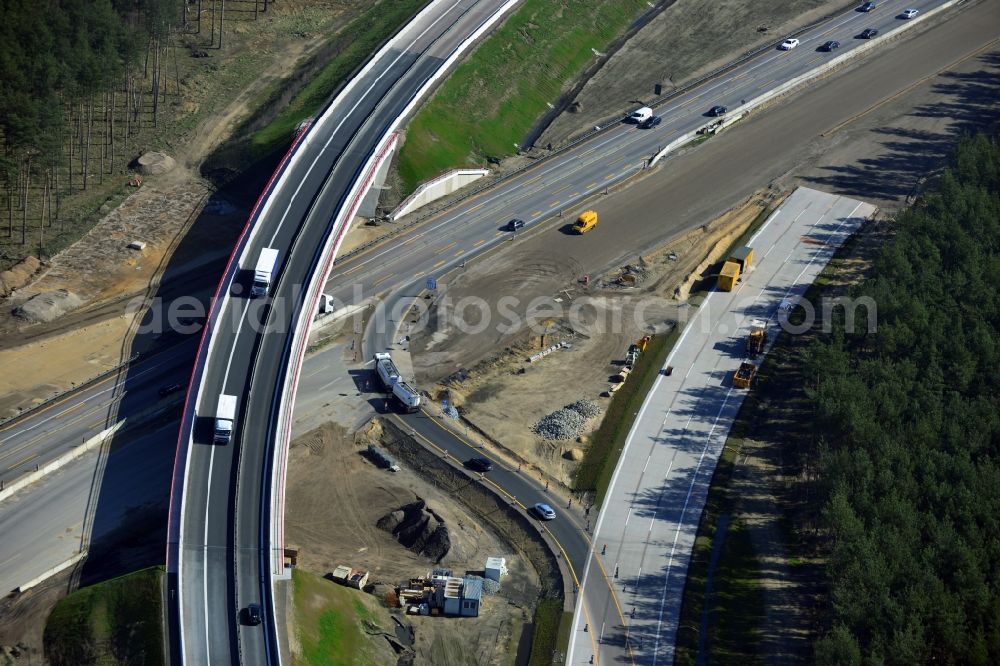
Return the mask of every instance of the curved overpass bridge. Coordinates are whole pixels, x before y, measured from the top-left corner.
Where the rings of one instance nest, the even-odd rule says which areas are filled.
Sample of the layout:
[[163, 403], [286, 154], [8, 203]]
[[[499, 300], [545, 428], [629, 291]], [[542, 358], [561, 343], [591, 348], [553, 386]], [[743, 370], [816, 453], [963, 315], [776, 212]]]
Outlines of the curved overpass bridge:
[[[279, 662], [282, 639], [273, 619], [271, 576], [281, 574], [283, 478], [290, 412], [309, 319], [346, 225], [378, 166], [392, 148], [392, 130], [454, 55], [514, 2], [434, 2], [365, 68], [311, 129], [301, 135], [258, 204], [223, 276], [198, 356], [181, 431], [171, 507], [168, 555], [175, 647], [183, 660], [192, 663], [236, 661]], [[448, 237], [469, 249], [456, 262], [485, 250], [501, 239], [494, 221], [521, 215], [532, 225], [633, 174], [667, 142], [704, 124], [701, 111], [719, 100], [751, 98], [816, 70], [817, 55], [811, 49], [834, 32], [848, 32], [874, 18], [845, 14], [804, 32], [798, 53], [763, 53], [708, 83], [665, 102], [663, 124], [651, 132], [617, 126], [464, 204], [434, 222], [434, 229], [449, 224]], [[369, 284], [402, 287], [419, 279], [429, 265], [423, 255], [436, 255], [427, 227], [404, 234], [415, 242], [367, 254], [358, 261]], [[239, 265], [249, 269], [264, 246], [281, 249], [273, 301], [251, 301], [229, 293], [240, 280]], [[225, 392], [240, 398], [232, 444], [213, 447], [211, 430], [217, 396]], [[264, 629], [239, 625], [237, 609], [261, 601], [266, 608]], [[336, 281], [330, 291], [349, 304], [346, 282]], [[556, 183], [571, 193], [553, 202]], [[925, 0], [916, 4], [928, 9], [941, 3]], [[889, 28], [891, 15], [878, 18]]]
[[[281, 560], [284, 463], [297, 374], [317, 296], [345, 232], [381, 164], [387, 159], [397, 139], [392, 130], [466, 47], [493, 25], [516, 0], [434, 0], [380, 51], [313, 124], [302, 130], [255, 207], [220, 282], [197, 357], [180, 432], [171, 501], [167, 567], [172, 616], [171, 631], [175, 660], [187, 663], [281, 663], [284, 639], [273, 618], [272, 577], [284, 573]], [[249, 300], [245, 274], [266, 246], [280, 250], [270, 298]], [[216, 405], [220, 394], [237, 396], [237, 411], [230, 445], [212, 444]], [[265, 607], [263, 628], [240, 624], [239, 609], [256, 602]]]

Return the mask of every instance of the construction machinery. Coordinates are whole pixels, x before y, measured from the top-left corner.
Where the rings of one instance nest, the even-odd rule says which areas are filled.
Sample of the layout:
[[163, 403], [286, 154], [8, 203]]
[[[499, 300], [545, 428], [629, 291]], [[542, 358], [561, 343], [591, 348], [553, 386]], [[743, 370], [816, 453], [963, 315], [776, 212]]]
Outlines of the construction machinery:
[[757, 367], [755, 364], [748, 362], [743, 362], [733, 375], [733, 383], [735, 387], [740, 388], [748, 389], [756, 375]]
[[766, 322], [760, 319], [753, 319], [751, 322], [751, 328], [746, 343], [746, 350], [749, 355], [755, 356], [763, 352], [767, 341]]

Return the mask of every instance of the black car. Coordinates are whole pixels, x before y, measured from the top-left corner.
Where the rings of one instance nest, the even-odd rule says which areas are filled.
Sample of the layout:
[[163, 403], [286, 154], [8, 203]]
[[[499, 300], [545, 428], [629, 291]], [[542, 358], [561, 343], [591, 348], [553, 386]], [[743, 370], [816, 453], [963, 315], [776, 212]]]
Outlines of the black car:
[[863, 39], [869, 39], [873, 38], [879, 34], [879, 30], [874, 28], [870, 28], [863, 31], [860, 36]]
[[648, 129], [654, 127], [658, 125], [662, 122], [662, 118], [659, 116], [652, 116], [638, 126], [642, 129]]
[[511, 219], [506, 226], [506, 230], [512, 232], [522, 228], [525, 226], [525, 222], [520, 219]]
[[859, 10], [862, 12], [869, 12], [873, 11], [876, 7], [876, 2], [870, 2], [866, 2], [860, 6]]
[[492, 471], [493, 467], [492, 462], [486, 458], [472, 458], [465, 462], [466, 467], [471, 470], [481, 472], [487, 472]]
[[709, 110], [708, 115], [715, 117], [724, 116], [727, 112], [727, 107], [719, 105], [713, 107]]
[[828, 52], [834, 51], [840, 47], [840, 42], [835, 40], [831, 40], [824, 43], [820, 48], [821, 51]]
[[256, 603], [251, 603], [244, 610], [244, 620], [246, 624], [255, 626], [261, 624], [263, 619], [262, 610], [260, 605]]
[[164, 386], [159, 389], [159, 393], [160, 397], [165, 397], [174, 393], [182, 390], [183, 386], [180, 384], [173, 384]]

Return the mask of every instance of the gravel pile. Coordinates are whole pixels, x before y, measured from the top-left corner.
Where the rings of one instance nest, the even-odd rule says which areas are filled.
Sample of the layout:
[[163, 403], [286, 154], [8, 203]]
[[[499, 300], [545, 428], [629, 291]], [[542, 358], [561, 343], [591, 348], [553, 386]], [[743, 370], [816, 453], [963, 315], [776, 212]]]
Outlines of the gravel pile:
[[595, 417], [602, 413], [599, 405], [593, 401], [583, 399], [585, 400], [579, 400], [565, 407], [565, 409], [576, 411], [582, 416], [587, 419]]
[[586, 420], [579, 412], [564, 408], [543, 417], [532, 428], [533, 432], [548, 440], [562, 440], [574, 438], [580, 434], [585, 426]]

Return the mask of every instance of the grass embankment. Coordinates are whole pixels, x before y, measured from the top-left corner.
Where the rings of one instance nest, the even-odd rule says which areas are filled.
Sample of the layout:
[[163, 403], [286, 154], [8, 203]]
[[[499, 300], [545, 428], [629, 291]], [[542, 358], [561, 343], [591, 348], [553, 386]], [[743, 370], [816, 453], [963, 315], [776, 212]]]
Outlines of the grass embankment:
[[551, 664], [554, 652], [558, 651], [565, 655], [569, 640], [569, 634], [572, 622], [572, 613], [564, 612], [561, 600], [557, 599], [542, 599], [535, 610], [532, 627], [533, 636], [529, 662], [529, 666], [541, 666]]
[[600, 425], [595, 433], [576, 474], [574, 489], [578, 491], [596, 490], [595, 504], [600, 506], [628, 434], [641, 407], [668, 355], [679, 335], [679, 329], [674, 328], [669, 334], [653, 336], [645, 353], [641, 354], [632, 373], [622, 388], [615, 393]]
[[287, 107], [268, 125], [255, 133], [251, 140], [251, 148], [255, 158], [269, 155], [287, 146], [297, 126], [305, 119], [319, 112], [343, 83], [386, 41], [412, 18], [426, 4], [427, 0], [385, 0], [350, 23], [339, 36], [338, 52], [289, 103]]
[[52, 666], [77, 666], [81, 664], [164, 664], [164, 646], [161, 583], [162, 567], [153, 567], [78, 590], [60, 601], [49, 616], [44, 633], [45, 652]]
[[604, 51], [649, 5], [642, 0], [526, 0], [516, 12], [462, 64], [410, 124], [406, 142], [400, 154], [399, 171], [406, 192], [410, 192], [421, 182], [451, 168], [482, 164], [487, 156], [503, 156], [513, 154], [534, 124], [559, 97], [566, 83], [574, 79], [595, 58], [593, 50]]
[[332, 582], [298, 569], [293, 569], [294, 596], [292, 625], [296, 630], [301, 652], [295, 658], [295, 663], [322, 666], [378, 664], [386, 663], [388, 644], [369, 641], [363, 625], [376, 633], [391, 632], [377, 610], [368, 605], [375, 603], [370, 595]]

